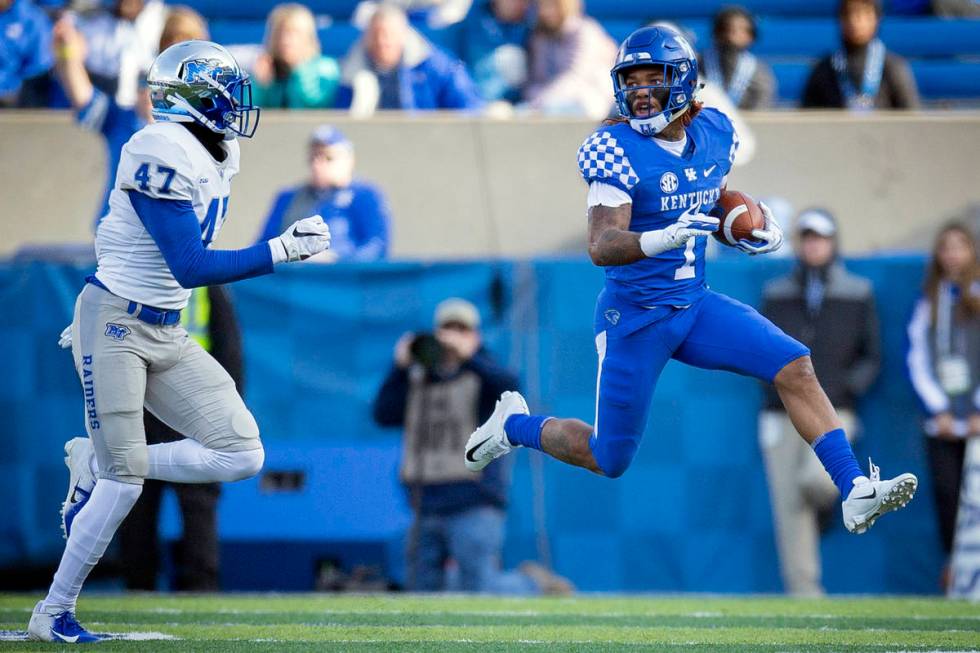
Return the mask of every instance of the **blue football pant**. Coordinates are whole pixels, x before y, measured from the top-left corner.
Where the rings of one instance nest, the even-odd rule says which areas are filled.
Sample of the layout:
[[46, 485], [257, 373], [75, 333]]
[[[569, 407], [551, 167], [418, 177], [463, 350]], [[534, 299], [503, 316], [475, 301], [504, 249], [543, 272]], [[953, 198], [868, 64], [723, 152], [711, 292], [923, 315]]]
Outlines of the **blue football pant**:
[[595, 424], [590, 446], [596, 462], [605, 475], [614, 478], [622, 475], [629, 466], [637, 450], [647, 422], [650, 404], [657, 381], [665, 365], [671, 358], [699, 368], [725, 370], [771, 382], [781, 369], [794, 360], [810, 353], [806, 347], [784, 333], [751, 307], [718, 293], [709, 291], [688, 308], [662, 309], [664, 317], [638, 329], [619, 334], [615, 324], [597, 334], [596, 343], [599, 358]]

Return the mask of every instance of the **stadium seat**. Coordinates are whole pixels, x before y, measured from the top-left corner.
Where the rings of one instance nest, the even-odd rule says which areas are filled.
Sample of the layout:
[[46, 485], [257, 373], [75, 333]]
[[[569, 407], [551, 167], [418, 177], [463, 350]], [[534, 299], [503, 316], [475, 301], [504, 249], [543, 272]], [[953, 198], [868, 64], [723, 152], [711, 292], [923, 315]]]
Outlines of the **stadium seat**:
[[[585, 0], [586, 13], [601, 19], [614, 18], [621, 18], [638, 20], [643, 22], [660, 19], [674, 19], [686, 17], [710, 17], [724, 6], [732, 4], [731, 0], [688, 0], [684, 2], [672, 3], [663, 2], [653, 3], [628, 2], [623, 0]], [[809, 16], [833, 16], [837, 8], [838, 0], [745, 0], [739, 3], [758, 15]]]
[[[270, 10], [279, 3], [268, 0], [240, 0], [236, 2], [225, 2], [221, 0], [189, 0], [186, 4], [197, 10], [208, 19], [256, 19], [264, 21]], [[334, 18], [348, 19], [352, 14], [359, 0], [307, 0], [304, 4], [315, 14], [321, 14], [330, 16]]]
[[[972, 56], [980, 54], [980, 21], [967, 19], [948, 20], [931, 17], [916, 18], [888, 18], [882, 23], [881, 35], [888, 48], [905, 57], [939, 57]], [[822, 56], [837, 46], [840, 38], [836, 19], [830, 18], [786, 19], [782, 18], [761, 18], [759, 22], [759, 39], [754, 49], [757, 54], [765, 56], [793, 56], [816, 57]]]
[[[954, 100], [963, 100], [980, 97], [980, 62], [942, 61], [912, 60], [910, 64], [917, 82], [922, 99], [929, 101]], [[799, 103], [812, 63], [802, 62], [774, 62], [772, 66], [778, 82], [779, 99], [782, 104], [791, 106]]]
[[[256, 19], [238, 20], [221, 20], [212, 21], [210, 25], [211, 36], [215, 40], [226, 45], [258, 44], [263, 42], [265, 27], [265, 21]], [[359, 30], [347, 21], [336, 21], [318, 30], [323, 54], [331, 57], [342, 58], [360, 35]]]

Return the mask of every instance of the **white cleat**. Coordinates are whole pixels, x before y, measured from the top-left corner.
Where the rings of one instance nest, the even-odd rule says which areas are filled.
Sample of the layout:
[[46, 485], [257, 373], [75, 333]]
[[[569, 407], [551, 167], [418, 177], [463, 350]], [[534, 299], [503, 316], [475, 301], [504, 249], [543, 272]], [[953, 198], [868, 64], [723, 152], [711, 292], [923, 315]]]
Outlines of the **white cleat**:
[[468, 440], [465, 452], [465, 466], [471, 471], [480, 471], [493, 460], [510, 452], [515, 447], [509, 441], [504, 430], [504, 425], [508, 417], [515, 414], [530, 414], [527, 405], [521, 394], [515, 391], [508, 391], [503, 393], [497, 402], [494, 411], [488, 420], [474, 431]]
[[861, 534], [870, 529], [877, 519], [884, 514], [904, 507], [913, 497], [917, 488], [917, 479], [914, 474], [904, 473], [892, 479], [881, 481], [879, 468], [869, 459], [870, 479], [863, 478], [855, 479], [854, 486], [842, 504], [843, 517], [845, 526], [850, 533]]
[[65, 539], [69, 536], [72, 522], [77, 514], [87, 502], [96, 483], [96, 478], [92, 473], [90, 464], [91, 458], [94, 454], [90, 438], [85, 437], [76, 437], [65, 443], [65, 463], [69, 470], [70, 475], [67, 495], [61, 511], [61, 526]]
[[74, 644], [91, 643], [100, 641], [100, 637], [91, 633], [79, 624], [73, 612], [57, 608], [46, 608], [43, 601], [37, 603], [32, 613], [28, 626], [28, 640]]

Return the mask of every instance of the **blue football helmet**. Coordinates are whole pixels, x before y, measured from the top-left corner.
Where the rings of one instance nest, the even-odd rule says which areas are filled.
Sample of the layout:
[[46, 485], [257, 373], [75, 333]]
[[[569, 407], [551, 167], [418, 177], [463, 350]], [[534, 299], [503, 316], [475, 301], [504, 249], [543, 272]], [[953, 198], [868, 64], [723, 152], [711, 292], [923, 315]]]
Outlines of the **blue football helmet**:
[[252, 137], [258, 125], [260, 109], [252, 104], [251, 85], [248, 75], [224, 47], [209, 41], [191, 40], [172, 45], [157, 56], [146, 77], [152, 104], [152, 116], [159, 121], [184, 122], [197, 122], [214, 132], [224, 134], [227, 140], [237, 136]]
[[[655, 135], [686, 112], [699, 90], [697, 58], [692, 47], [680, 32], [663, 24], [635, 30], [621, 45], [611, 74], [616, 101], [621, 115], [628, 119], [632, 128], [643, 135], [650, 136]], [[641, 66], [658, 67], [663, 73], [660, 81], [653, 85], [626, 87], [626, 77], [630, 69]], [[650, 109], [640, 115], [634, 113], [632, 106], [635, 92], [646, 89], [659, 103], [658, 112], [651, 103]]]

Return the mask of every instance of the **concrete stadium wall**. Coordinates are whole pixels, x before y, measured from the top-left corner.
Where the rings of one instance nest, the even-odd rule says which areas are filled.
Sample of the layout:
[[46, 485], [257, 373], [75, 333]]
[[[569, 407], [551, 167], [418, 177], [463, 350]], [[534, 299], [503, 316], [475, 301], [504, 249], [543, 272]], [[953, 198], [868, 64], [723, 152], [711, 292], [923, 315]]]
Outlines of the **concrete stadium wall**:
[[[325, 121], [339, 124], [357, 144], [358, 173], [381, 184], [388, 192], [395, 216], [393, 254], [398, 257], [464, 258], [502, 255], [525, 256], [580, 248], [584, 242], [584, 188], [577, 174], [575, 150], [594, 125], [572, 120], [487, 121], [453, 117], [385, 117], [359, 122], [341, 114], [313, 112], [266, 112], [255, 140], [244, 142], [242, 172], [235, 183], [229, 218], [218, 246], [237, 247], [253, 240], [277, 188], [302, 180], [305, 170], [305, 139], [313, 127]], [[758, 141], [755, 159], [733, 172], [728, 186], [759, 196], [782, 195], [799, 208], [816, 203], [828, 206], [842, 218], [844, 243], [850, 252], [864, 252], [923, 244], [940, 221], [980, 201], [976, 152], [980, 151], [980, 112], [965, 113], [882, 115], [860, 117], [821, 113], [756, 114], [747, 119]], [[0, 257], [27, 243], [85, 242], [102, 192], [105, 154], [98, 138], [74, 126], [68, 114], [51, 112], [2, 112], [0, 118]]]

